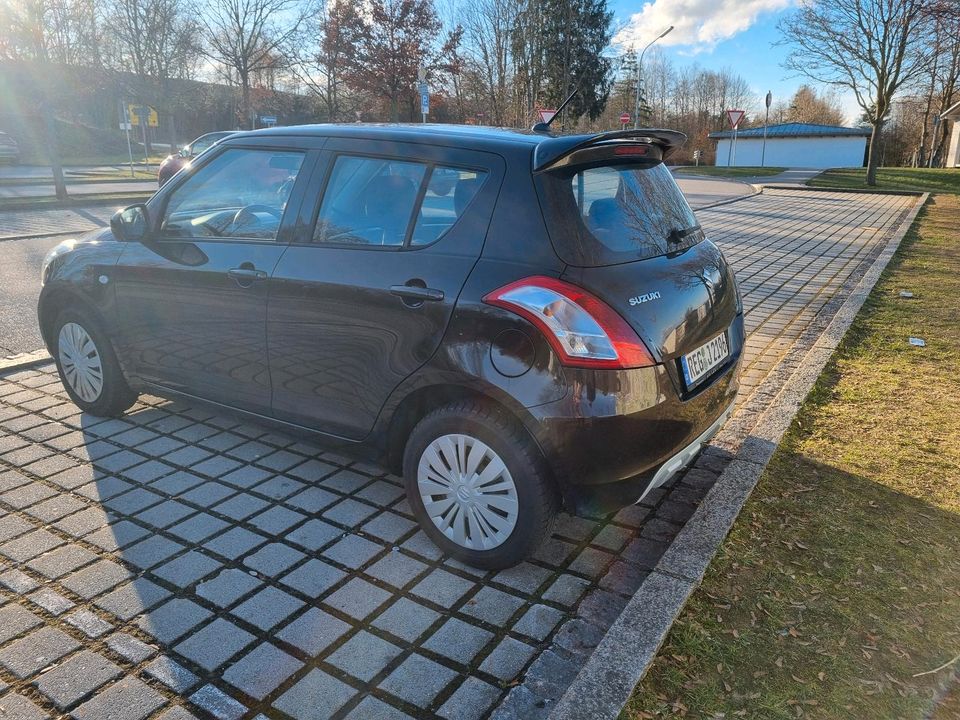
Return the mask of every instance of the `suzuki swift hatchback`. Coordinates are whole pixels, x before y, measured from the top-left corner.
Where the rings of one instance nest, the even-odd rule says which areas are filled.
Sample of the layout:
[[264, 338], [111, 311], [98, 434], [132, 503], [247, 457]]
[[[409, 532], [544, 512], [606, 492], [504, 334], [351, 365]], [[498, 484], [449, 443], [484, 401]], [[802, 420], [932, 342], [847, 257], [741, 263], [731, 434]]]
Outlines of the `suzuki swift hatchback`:
[[558, 509], [594, 515], [635, 503], [689, 462], [729, 415], [745, 333], [734, 276], [717, 247], [705, 235], [662, 160], [685, 137], [677, 132], [644, 129], [572, 137], [465, 126], [293, 126], [232, 135], [201, 156], [148, 201], [117, 213], [109, 228], [60, 245], [45, 259], [39, 323], [69, 395], [80, 408], [95, 415], [116, 415], [131, 406], [140, 391], [197, 398], [363, 450], [403, 476], [410, 505], [424, 530], [447, 554], [482, 568], [503, 568], [529, 555], [544, 538]]

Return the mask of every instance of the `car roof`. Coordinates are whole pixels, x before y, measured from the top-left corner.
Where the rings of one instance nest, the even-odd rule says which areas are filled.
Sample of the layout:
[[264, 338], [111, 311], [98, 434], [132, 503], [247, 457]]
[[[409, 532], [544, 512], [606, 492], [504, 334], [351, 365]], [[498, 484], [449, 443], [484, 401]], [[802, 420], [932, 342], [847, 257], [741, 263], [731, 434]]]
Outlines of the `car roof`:
[[264, 136], [328, 136], [407, 140], [430, 137], [455, 139], [470, 138], [498, 141], [506, 143], [519, 143], [536, 144], [548, 135], [528, 131], [497, 127], [443, 124], [401, 124], [379, 123], [329, 123], [327, 124], [310, 124], [267, 128], [242, 133], [243, 137]]
[[409, 142], [431, 140], [437, 144], [462, 146], [472, 140], [479, 147], [490, 148], [528, 146], [534, 154], [534, 167], [540, 168], [574, 149], [598, 142], [614, 139], [663, 142], [674, 147], [685, 141], [685, 136], [674, 131], [645, 129], [568, 135], [551, 132], [484, 126], [444, 124], [418, 124], [332, 123], [275, 127], [237, 133], [230, 139], [241, 141], [261, 137], [340, 137]]

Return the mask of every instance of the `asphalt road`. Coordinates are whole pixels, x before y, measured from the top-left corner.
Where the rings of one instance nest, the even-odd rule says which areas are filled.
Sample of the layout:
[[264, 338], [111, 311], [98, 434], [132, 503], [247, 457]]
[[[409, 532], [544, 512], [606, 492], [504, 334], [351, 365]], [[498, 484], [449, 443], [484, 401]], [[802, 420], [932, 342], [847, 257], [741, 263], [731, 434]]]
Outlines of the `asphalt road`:
[[46, 253], [61, 241], [63, 237], [47, 237], [25, 240], [12, 240], [0, 242], [0, 251], [3, 259], [0, 265], [0, 307], [4, 308], [0, 316], [0, 357], [39, 349], [43, 344], [37, 327], [36, 314], [36, 304], [39, 291], [39, 274], [42, 261]]
[[[0, 250], [2, 257], [0, 264], [0, 322], [0, 357], [40, 349], [43, 343], [37, 327], [35, 311], [39, 288], [39, 274], [42, 261], [46, 253], [65, 238], [61, 236], [46, 236], [27, 239], [0, 239]], [[694, 208], [724, 200], [752, 193], [752, 188], [742, 183], [716, 178], [679, 178], [678, 182]], [[3, 225], [6, 213], [0, 212], [0, 229]], [[91, 215], [87, 220], [106, 223]], [[55, 211], [38, 211], [37, 216]]]

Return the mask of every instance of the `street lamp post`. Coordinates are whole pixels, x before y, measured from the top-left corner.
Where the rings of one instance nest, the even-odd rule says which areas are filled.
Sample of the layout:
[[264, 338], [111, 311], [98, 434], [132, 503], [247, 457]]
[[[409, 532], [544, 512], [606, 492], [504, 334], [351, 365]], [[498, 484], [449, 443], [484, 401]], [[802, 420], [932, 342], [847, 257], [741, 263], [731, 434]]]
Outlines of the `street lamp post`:
[[667, 35], [675, 28], [671, 25], [649, 43], [645, 46], [639, 57], [637, 67], [636, 90], [636, 95], [634, 119], [634, 129], [639, 128], [639, 121], [641, 89], [642, 67], [643, 57], [645, 53], [653, 44]]

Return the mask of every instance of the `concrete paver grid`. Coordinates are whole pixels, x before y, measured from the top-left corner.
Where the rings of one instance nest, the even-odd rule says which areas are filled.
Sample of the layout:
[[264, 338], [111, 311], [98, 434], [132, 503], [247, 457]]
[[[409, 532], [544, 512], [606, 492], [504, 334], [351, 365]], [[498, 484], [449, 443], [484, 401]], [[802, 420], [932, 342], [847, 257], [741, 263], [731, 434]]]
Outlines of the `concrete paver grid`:
[[[696, 468], [609, 519], [561, 518], [551, 539], [530, 561], [503, 573], [483, 573], [443, 558], [415, 525], [399, 479], [306, 442], [196, 406], [145, 396], [126, 417], [106, 420], [84, 416], [69, 402], [50, 365], [0, 377], [0, 707], [17, 715], [70, 713], [79, 717], [101, 717], [107, 707], [131, 718], [157, 718], [171, 711], [226, 718], [277, 717], [536, 717], [544, 715], [577, 671], [726, 464], [722, 454], [704, 456]], [[700, 217], [728, 253], [744, 284], [751, 327], [750, 366], [776, 363], [788, 330], [809, 320], [806, 308], [831, 294], [880, 241], [905, 199], [849, 196], [822, 208], [806, 193], [761, 195]]]
[[842, 284], [877, 253], [885, 236], [913, 206], [917, 199], [911, 196], [834, 193], [767, 189], [762, 195], [730, 205], [699, 211], [698, 217], [710, 236], [722, 249], [735, 270], [744, 300], [747, 339], [742, 379], [741, 399], [746, 399], [766, 373], [785, 353], [811, 320]]

